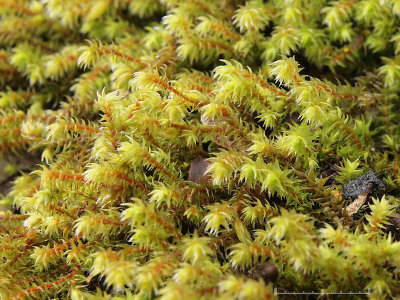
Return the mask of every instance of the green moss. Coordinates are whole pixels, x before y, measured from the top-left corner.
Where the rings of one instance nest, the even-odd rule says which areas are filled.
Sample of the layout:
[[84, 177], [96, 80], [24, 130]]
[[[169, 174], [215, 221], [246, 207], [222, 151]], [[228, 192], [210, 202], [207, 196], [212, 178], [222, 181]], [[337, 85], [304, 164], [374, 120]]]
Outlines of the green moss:
[[[399, 176], [400, 4], [399, 0], [304, 0], [300, 1], [154, 0], [44, 0], [40, 1], [0, 0], [0, 152], [24, 154], [29, 151], [41, 153], [42, 161], [30, 172], [16, 177], [12, 191], [0, 200], [5, 209], [0, 214], [0, 298], [119, 299], [275, 299], [274, 289], [281, 292], [365, 292], [372, 300], [393, 297], [399, 294], [400, 243], [392, 237], [398, 233], [400, 182]], [[387, 187], [370, 194], [365, 204], [352, 217], [346, 208], [354, 201], [343, 197], [342, 184], [373, 170]], [[270, 277], [264, 266], [273, 272]]]

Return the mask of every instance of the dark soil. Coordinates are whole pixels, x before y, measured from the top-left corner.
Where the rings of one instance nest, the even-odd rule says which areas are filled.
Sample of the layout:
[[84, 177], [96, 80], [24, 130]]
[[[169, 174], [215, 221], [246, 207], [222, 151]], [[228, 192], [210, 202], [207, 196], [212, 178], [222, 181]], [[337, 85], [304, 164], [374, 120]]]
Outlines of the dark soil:
[[12, 187], [12, 183], [16, 176], [20, 175], [19, 171], [13, 174], [6, 171], [7, 166], [12, 165], [16, 166], [16, 169], [25, 172], [29, 173], [36, 164], [40, 163], [40, 155], [37, 153], [22, 153], [20, 154], [9, 154], [3, 157], [0, 161], [0, 195], [6, 196]]

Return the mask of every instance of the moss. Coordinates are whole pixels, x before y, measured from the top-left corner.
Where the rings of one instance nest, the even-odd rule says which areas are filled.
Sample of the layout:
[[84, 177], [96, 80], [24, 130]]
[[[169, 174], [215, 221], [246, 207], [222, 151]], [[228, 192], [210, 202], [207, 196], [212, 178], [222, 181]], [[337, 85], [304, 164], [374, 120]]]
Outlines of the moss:
[[[57, 1], [0, 0], [0, 152], [6, 157], [11, 154], [41, 153], [41, 161], [28, 171], [19, 172], [9, 193], [1, 198], [0, 229], [0, 298], [117, 299], [269, 299], [278, 297], [274, 291], [293, 293], [307, 291], [365, 293], [372, 299], [394, 298], [399, 292], [400, 244], [398, 240], [399, 175], [400, 7], [399, 0], [306, 0], [302, 1], [152, 0], [79, 0]], [[353, 199], [345, 199], [342, 190], [349, 182], [373, 171], [387, 188], [363, 196], [364, 205], [353, 216], [347, 213]], [[360, 298], [359, 293], [347, 297]]]

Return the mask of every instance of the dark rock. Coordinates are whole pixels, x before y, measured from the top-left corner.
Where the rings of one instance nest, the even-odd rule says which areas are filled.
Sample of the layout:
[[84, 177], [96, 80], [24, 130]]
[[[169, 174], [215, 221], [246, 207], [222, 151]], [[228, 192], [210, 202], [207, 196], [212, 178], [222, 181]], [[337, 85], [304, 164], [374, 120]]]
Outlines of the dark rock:
[[263, 263], [255, 266], [251, 269], [248, 271], [248, 275], [254, 279], [257, 280], [260, 278], [262, 278], [266, 284], [270, 282], [274, 282], [277, 280], [278, 276], [278, 271], [277, 267], [273, 264], [269, 263]]
[[374, 191], [378, 189], [383, 189], [386, 187], [381, 180], [377, 176], [373, 171], [368, 171], [366, 174], [355, 179], [346, 184], [342, 187], [342, 191], [345, 198], [352, 198], [354, 199], [358, 197], [358, 195], [363, 194]]

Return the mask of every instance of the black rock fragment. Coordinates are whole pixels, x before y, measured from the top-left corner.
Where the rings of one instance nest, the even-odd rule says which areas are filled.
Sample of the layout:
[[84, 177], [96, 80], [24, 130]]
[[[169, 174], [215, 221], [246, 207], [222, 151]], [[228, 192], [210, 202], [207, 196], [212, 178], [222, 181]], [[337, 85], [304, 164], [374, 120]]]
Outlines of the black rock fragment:
[[378, 189], [383, 189], [386, 187], [381, 180], [377, 176], [374, 172], [370, 170], [366, 174], [355, 179], [346, 184], [342, 188], [342, 192], [345, 198], [350, 198], [354, 199], [358, 197], [358, 195], [363, 194], [374, 191]]

